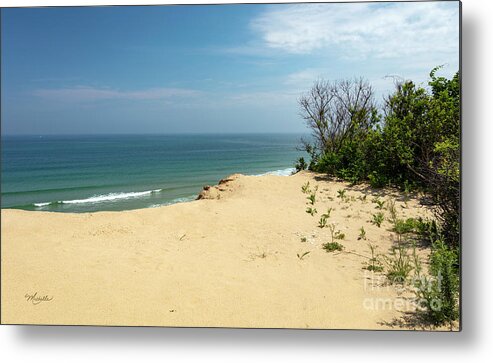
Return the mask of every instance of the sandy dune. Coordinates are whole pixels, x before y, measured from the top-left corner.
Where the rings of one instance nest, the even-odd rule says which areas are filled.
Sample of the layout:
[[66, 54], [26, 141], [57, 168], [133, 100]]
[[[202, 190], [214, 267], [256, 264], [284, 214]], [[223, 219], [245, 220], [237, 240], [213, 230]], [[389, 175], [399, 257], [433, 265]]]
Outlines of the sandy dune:
[[[368, 240], [377, 245], [379, 252], [388, 252], [393, 237], [387, 219], [379, 229], [368, 221], [377, 210], [371, 200], [377, 195], [363, 186], [353, 187], [306, 172], [289, 177], [273, 176], [252, 177], [236, 176], [204, 192], [201, 200], [157, 208], [131, 211], [71, 214], [1, 210], [2, 294], [1, 323], [108, 325], [251, 327], [389, 329], [387, 323], [402, 317], [406, 308], [395, 289], [369, 279], [371, 274], [363, 268], [369, 254], [368, 241], [358, 240], [359, 229], [364, 226]], [[318, 220], [328, 207], [333, 207], [329, 221], [346, 236], [341, 242], [348, 253], [328, 253], [320, 246], [330, 240], [330, 229], [318, 227]], [[430, 212], [413, 199], [406, 204], [402, 199], [396, 202], [398, 217], [425, 216]], [[319, 213], [313, 216], [305, 212], [307, 200], [300, 187], [307, 181], [318, 186], [316, 206]], [[336, 197], [338, 189], [346, 189], [349, 199], [346, 203]], [[310, 251], [302, 260], [296, 256]], [[357, 198], [367, 194], [366, 202]], [[389, 193], [379, 199], [387, 200]], [[388, 303], [377, 306], [379, 301]], [[426, 249], [419, 252], [426, 255]]]

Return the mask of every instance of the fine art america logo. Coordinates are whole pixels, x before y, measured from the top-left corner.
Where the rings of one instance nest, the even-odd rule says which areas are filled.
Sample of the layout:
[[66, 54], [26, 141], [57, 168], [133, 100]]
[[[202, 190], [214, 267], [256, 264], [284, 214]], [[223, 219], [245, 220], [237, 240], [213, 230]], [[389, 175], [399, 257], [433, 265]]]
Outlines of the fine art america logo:
[[[435, 279], [416, 276], [410, 279], [403, 280], [396, 280], [389, 282], [386, 276], [377, 275], [372, 272], [365, 271], [364, 276], [364, 290], [368, 295], [376, 294], [377, 296], [368, 296], [363, 299], [363, 307], [367, 310], [394, 310], [417, 311], [424, 311], [428, 304], [433, 311], [440, 311], [442, 308], [442, 301], [438, 298], [431, 298], [431, 293], [441, 291], [443, 278], [440, 271]], [[378, 294], [384, 292], [392, 291], [398, 295], [393, 297], [385, 296], [378, 296]], [[413, 295], [405, 294], [413, 291]], [[428, 301], [424, 298], [428, 296]]]
[[33, 294], [26, 293], [25, 296], [25, 298], [27, 302], [31, 302], [33, 305], [37, 305], [43, 302], [48, 302], [53, 300], [53, 296], [51, 297], [50, 297], [47, 295], [42, 295], [44, 296], [38, 295], [38, 291]]

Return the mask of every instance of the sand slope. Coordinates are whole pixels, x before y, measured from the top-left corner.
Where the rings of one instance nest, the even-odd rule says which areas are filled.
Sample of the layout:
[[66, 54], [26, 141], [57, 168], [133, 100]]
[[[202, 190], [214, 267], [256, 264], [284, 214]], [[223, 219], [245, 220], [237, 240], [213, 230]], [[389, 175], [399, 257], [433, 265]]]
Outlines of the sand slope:
[[[373, 290], [368, 278], [369, 273], [361, 268], [366, 259], [355, 254], [325, 252], [320, 245], [330, 240], [330, 229], [317, 227], [320, 216], [330, 205], [333, 209], [329, 221], [346, 235], [342, 243], [346, 250], [369, 256], [367, 241], [358, 240], [359, 228], [364, 225], [369, 240], [378, 245], [380, 252], [386, 252], [392, 243], [390, 223], [386, 220], [380, 229], [368, 222], [376, 211], [372, 192], [363, 186], [349, 188], [347, 184], [329, 181], [307, 171], [290, 177], [270, 176], [255, 177], [237, 176], [204, 193], [205, 199], [158, 208], [120, 212], [104, 212], [85, 214], [66, 214], [12, 210], [1, 210], [2, 294], [1, 323], [246, 327], [389, 329], [384, 323], [402, 317], [405, 307], [372, 309], [368, 303], [378, 298], [396, 299], [398, 292], [377, 282]], [[306, 213], [306, 194], [301, 193], [301, 186], [307, 181], [318, 186], [317, 215], [313, 217]], [[426, 216], [430, 212], [413, 199], [406, 204], [399, 199], [396, 203], [399, 217]], [[353, 199], [346, 203], [337, 198], [337, 191], [344, 187]], [[38, 302], [25, 296], [35, 294], [53, 300]], [[368, 193], [366, 203], [356, 198]], [[311, 252], [301, 260], [296, 255]]]

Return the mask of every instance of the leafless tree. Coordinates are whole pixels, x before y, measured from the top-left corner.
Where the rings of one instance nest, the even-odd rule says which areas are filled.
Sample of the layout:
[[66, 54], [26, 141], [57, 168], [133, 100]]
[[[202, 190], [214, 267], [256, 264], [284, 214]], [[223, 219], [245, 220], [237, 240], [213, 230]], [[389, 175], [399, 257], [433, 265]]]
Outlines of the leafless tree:
[[[376, 109], [373, 90], [371, 86], [365, 79], [358, 79], [344, 80], [332, 82], [323, 80], [316, 81], [308, 93], [301, 96], [298, 102], [301, 110], [300, 114], [312, 131], [314, 139], [314, 148], [321, 152], [337, 152], [345, 142], [360, 132], [365, 132], [370, 129], [375, 119]], [[309, 145], [305, 141], [305, 146]]]

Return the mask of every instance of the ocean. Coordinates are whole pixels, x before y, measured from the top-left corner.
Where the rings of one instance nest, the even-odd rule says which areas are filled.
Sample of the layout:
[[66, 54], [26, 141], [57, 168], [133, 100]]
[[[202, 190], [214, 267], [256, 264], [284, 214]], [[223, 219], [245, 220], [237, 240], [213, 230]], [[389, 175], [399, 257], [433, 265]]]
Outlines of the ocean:
[[118, 211], [153, 207], [194, 200], [205, 185], [217, 184], [220, 179], [234, 173], [250, 175], [261, 175], [266, 174], [291, 175], [296, 159], [306, 154], [296, 149], [300, 143], [301, 134], [257, 134], [185, 135], [115, 135], [81, 136], [1, 136], [1, 207], [40, 211], [73, 212]]

